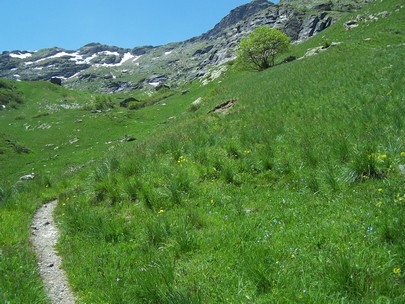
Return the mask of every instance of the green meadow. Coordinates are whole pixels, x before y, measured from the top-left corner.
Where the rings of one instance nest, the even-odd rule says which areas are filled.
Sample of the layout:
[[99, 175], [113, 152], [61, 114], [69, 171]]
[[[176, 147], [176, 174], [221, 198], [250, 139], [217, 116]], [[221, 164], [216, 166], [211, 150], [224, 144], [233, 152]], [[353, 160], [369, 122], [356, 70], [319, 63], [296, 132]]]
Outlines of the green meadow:
[[[206, 86], [196, 82], [187, 87], [190, 93], [180, 94], [185, 88], [167, 90], [150, 96], [140, 93], [105, 96], [69, 90], [46, 83], [13, 82], [11, 90], [18, 102], [0, 113], [0, 303], [48, 303], [28, 239], [30, 223], [35, 210], [44, 202], [57, 198], [59, 202], [56, 218], [62, 234], [57, 246], [71, 285], [80, 303], [404, 303], [405, 279], [405, 75], [404, 71], [405, 43], [405, 7], [397, 0], [377, 1], [345, 18], [306, 42], [292, 46], [288, 53], [280, 55], [277, 66], [262, 72], [241, 71], [231, 62], [226, 73]], [[342, 24], [358, 15], [376, 15], [385, 11], [377, 20], [360, 22], [358, 27], [347, 32]], [[319, 46], [330, 46], [319, 54], [282, 64], [286, 56], [302, 57], [308, 49]], [[138, 98], [143, 105], [132, 109], [119, 107], [119, 102], [128, 97]], [[211, 112], [216, 106], [231, 100], [235, 101], [233, 108], [218, 113]], [[36, 173], [32, 181], [19, 181], [19, 176]], [[191, 105], [199, 96], [204, 100], [198, 105]], [[132, 142], [121, 141], [128, 137], [136, 138]]]

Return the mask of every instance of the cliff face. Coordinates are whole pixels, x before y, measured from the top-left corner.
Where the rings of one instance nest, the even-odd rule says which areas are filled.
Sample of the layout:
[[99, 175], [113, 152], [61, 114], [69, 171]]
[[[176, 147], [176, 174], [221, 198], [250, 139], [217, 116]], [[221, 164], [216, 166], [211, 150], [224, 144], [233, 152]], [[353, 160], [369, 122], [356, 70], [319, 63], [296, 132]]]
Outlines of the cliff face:
[[110, 93], [140, 89], [152, 89], [163, 85], [176, 86], [182, 83], [197, 79], [210, 79], [210, 70], [235, 58], [236, 51], [239, 41], [258, 26], [265, 25], [283, 30], [293, 41], [298, 42], [305, 40], [330, 26], [339, 17], [343, 3], [335, 4], [328, 2], [288, 0], [276, 5], [265, 0], [257, 0], [234, 9], [212, 29], [203, 35], [178, 43], [173, 43], [157, 47], [147, 46], [128, 49], [94, 43], [88, 44], [77, 50], [66, 50], [59, 48], [46, 49], [34, 52], [22, 51], [3, 52], [0, 56], [0, 77], [21, 80], [48, 80], [54, 77], [61, 78], [64, 86], [73, 88], [90, 90], [95, 92]]
[[234, 26], [238, 23], [249, 18], [251, 16], [259, 12], [274, 6], [275, 5], [265, 0], [257, 0], [249, 3], [236, 8], [233, 10], [225, 17], [211, 30], [202, 36], [205, 40], [219, 35], [223, 32], [228, 28]]

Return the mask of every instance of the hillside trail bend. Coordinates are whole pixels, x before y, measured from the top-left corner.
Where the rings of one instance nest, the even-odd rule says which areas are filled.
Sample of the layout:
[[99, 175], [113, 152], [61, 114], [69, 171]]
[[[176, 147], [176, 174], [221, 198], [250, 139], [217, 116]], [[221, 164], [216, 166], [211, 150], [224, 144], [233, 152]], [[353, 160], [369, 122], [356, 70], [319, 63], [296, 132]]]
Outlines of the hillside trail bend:
[[55, 223], [53, 214], [58, 201], [54, 200], [43, 205], [39, 208], [34, 216], [31, 227], [31, 235], [30, 240], [37, 257], [37, 264], [46, 289], [47, 294], [52, 304], [75, 304], [76, 302], [75, 298], [69, 286], [66, 274], [62, 268], [62, 264], [61, 259], [54, 248], [59, 237], [59, 231]]

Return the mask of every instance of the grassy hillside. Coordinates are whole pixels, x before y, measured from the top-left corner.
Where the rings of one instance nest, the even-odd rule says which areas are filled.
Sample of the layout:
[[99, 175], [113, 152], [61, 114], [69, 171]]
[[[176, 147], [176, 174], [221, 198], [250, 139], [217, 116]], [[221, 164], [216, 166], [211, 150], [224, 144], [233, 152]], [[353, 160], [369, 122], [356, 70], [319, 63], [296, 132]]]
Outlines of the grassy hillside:
[[[7, 106], [0, 114], [0, 260], [0, 303], [47, 303], [36, 266], [35, 259], [28, 240], [30, 223], [36, 208], [45, 201], [56, 198], [65, 189], [86, 183], [90, 171], [101, 158], [117, 154], [120, 150], [146, 138], [156, 131], [165, 129], [167, 125], [181, 119], [190, 103], [197, 98], [191, 91], [187, 97], [179, 100], [180, 93], [164, 102], [159, 99], [176, 92], [158, 92], [150, 96], [141, 94], [105, 96], [70, 90], [44, 82], [4, 82], [8, 84], [7, 90], [20, 97], [21, 101], [16, 109]], [[137, 110], [132, 110], [119, 107], [119, 103], [129, 97], [134, 97], [146, 106]], [[115, 107], [97, 113], [91, 110], [96, 102], [110, 99]], [[19, 181], [20, 176], [35, 173], [35, 179], [31, 181]], [[120, 142], [127, 137], [134, 137], [136, 141], [130, 142]]]
[[[281, 65], [260, 73], [232, 71], [220, 80], [202, 87], [194, 83], [187, 95], [176, 94], [152, 106], [133, 112], [116, 108], [109, 112], [93, 114], [79, 109], [37, 117], [30, 107], [20, 114], [32, 124], [34, 118], [55, 126], [59, 120], [65, 127], [50, 136], [61, 149], [59, 161], [46, 162], [30, 153], [21, 156], [28, 158], [17, 174], [9, 173], [14, 179], [27, 170], [30, 156], [36, 166], [46, 164], [49, 171], [30, 183], [2, 188], [0, 222], [0, 271], [0, 302], [23, 303], [29, 298], [38, 303], [46, 303], [27, 241], [30, 217], [40, 202], [57, 196], [60, 201], [56, 217], [64, 234], [58, 246], [72, 285], [81, 303], [402, 303], [404, 287], [405, 189], [404, 185], [405, 145], [404, 35], [405, 31], [404, 10], [399, 1], [387, 0], [370, 5], [358, 13], [368, 19], [371, 14], [379, 20], [360, 21], [358, 28], [346, 31], [343, 25], [351, 16], [307, 42], [293, 47], [288, 55], [303, 56], [308, 48], [340, 42], [317, 55]], [[25, 125], [17, 119], [12, 129], [10, 116], [0, 116], [12, 139], [45, 157], [24, 132], [12, 133], [17, 126], [21, 129]], [[238, 101], [228, 113], [206, 114], [216, 106], [231, 99]], [[115, 143], [113, 149], [103, 142], [132, 134], [139, 140], [131, 143]], [[65, 145], [76, 128], [81, 128], [79, 146]], [[80, 105], [92, 96], [64, 90]], [[87, 164], [66, 177], [60, 173], [77, 164]], [[200, 106], [191, 107], [191, 102], [200, 97], [205, 99]], [[105, 161], [88, 164], [90, 159], [97, 159], [106, 154]], [[39, 138], [38, 148], [48, 143]], [[52, 132], [52, 128], [35, 132]]]

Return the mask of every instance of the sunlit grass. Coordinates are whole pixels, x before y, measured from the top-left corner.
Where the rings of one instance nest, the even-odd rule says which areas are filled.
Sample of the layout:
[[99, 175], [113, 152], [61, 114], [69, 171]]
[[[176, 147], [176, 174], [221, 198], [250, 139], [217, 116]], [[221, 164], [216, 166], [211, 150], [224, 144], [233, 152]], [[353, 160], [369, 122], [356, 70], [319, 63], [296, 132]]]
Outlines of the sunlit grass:
[[[82, 168], [58, 181], [53, 174], [44, 172], [31, 188], [24, 184], [18, 189], [8, 185], [0, 186], [1, 231], [10, 231], [1, 244], [0, 265], [7, 275], [0, 282], [5, 295], [4, 301], [14, 301], [10, 291], [20, 282], [21, 292], [30, 295], [27, 285], [39, 288], [35, 296], [41, 304], [43, 292], [26, 240], [30, 217], [41, 200], [59, 197], [57, 220], [63, 232], [58, 248], [74, 290], [82, 303], [365, 303], [381, 302], [401, 303], [404, 285], [404, 211], [405, 197], [403, 166], [405, 162], [404, 123], [403, 57], [401, 11], [395, 12], [395, 1], [384, 1], [366, 9], [370, 13], [386, 10], [393, 11], [390, 17], [348, 32], [339, 24], [323, 33], [331, 40], [343, 43], [317, 56], [281, 65], [260, 73], [231, 71], [221, 81], [202, 87], [194, 83], [187, 95], [174, 95], [160, 103], [132, 112], [115, 109], [84, 122], [86, 133], [80, 139], [97, 138], [102, 144], [93, 146], [89, 140], [81, 147], [66, 147], [61, 157], [65, 162], [46, 165], [62, 173], [65, 165], [86, 164]], [[104, 142], [121, 134], [125, 127], [141, 137], [129, 147], [104, 148]], [[293, 48], [292, 54], [302, 56], [309, 47], [322, 45], [324, 38], [319, 36]], [[214, 107], [230, 99], [238, 101], [228, 114], [207, 114]], [[9, 278], [12, 268], [18, 265], [33, 276]], [[204, 101], [190, 112], [190, 104], [200, 96]], [[18, 142], [29, 143], [28, 135], [15, 134]], [[83, 112], [73, 112], [66, 119], [77, 120]], [[67, 161], [75, 150], [80, 156], [76, 162]], [[14, 302], [26, 300], [25, 296], [19, 292]], [[19, 113], [29, 118], [39, 111]], [[55, 113], [35, 119], [54, 119]], [[104, 160], [87, 162], [104, 154]], [[22, 253], [12, 258], [19, 247]], [[93, 126], [105, 126], [102, 132]]]
[[[400, 62], [401, 52], [398, 46], [387, 53], [386, 41], [397, 37], [382, 37], [371, 29], [360, 28], [361, 33], [348, 33], [349, 39], [338, 30], [334, 34], [344, 40], [342, 44], [318, 56], [279, 66], [261, 73], [233, 73], [208, 94], [199, 108], [190, 113], [191, 118], [138, 146], [118, 159], [119, 169], [101, 178], [107, 192], [119, 193], [120, 198], [112, 205], [110, 196], [94, 197], [99, 185], [89, 184], [77, 196], [82, 198], [59, 209], [59, 215], [66, 233], [61, 245], [73, 283], [84, 302], [122, 302], [129, 301], [169, 303], [270, 303], [325, 303], [390, 301], [399, 303], [402, 295], [404, 193], [403, 178], [400, 167], [404, 160], [402, 89], [399, 84], [403, 78], [403, 70], [387, 68]], [[238, 99], [238, 104], [226, 115], [206, 115], [213, 107], [229, 99]], [[356, 44], [365, 35], [378, 40], [379, 48]], [[90, 261], [89, 269], [100, 269], [105, 275], [82, 271]], [[81, 282], [90, 278], [97, 284], [82, 286]]]

